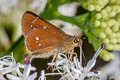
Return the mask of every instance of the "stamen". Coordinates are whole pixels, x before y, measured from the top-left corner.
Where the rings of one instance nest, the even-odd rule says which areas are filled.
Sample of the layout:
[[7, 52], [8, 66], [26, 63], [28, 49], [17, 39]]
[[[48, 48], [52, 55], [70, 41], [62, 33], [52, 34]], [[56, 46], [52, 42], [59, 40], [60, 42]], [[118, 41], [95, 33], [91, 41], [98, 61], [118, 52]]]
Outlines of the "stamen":
[[105, 49], [105, 44], [103, 42], [101, 45], [101, 48]]
[[78, 45], [79, 47], [82, 46], [83, 42], [80, 38], [80, 40]]

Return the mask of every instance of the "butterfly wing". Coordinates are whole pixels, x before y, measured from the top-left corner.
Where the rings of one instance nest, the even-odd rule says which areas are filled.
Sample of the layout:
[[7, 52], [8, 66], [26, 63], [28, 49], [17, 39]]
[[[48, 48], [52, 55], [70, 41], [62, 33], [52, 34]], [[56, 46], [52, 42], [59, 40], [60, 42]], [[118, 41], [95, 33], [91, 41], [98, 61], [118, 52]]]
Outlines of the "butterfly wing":
[[53, 48], [51, 47], [55, 48], [53, 49], [57, 48], [57, 45], [58, 47], [63, 39], [58, 35], [60, 34], [57, 34], [52, 31], [48, 29], [41, 29], [37, 28], [39, 29], [35, 29], [30, 32], [29, 33], [26, 38], [26, 45], [28, 49], [29, 50], [33, 52], [36, 52], [37, 50], [44, 49], [49, 47]]
[[29, 50], [34, 53], [38, 53], [39, 55], [44, 53], [45, 52], [49, 52], [54, 51], [54, 50], [59, 48], [63, 41], [64, 43], [66, 39], [66, 43], [67, 41], [71, 36], [70, 36], [66, 34], [61, 30], [55, 26], [44, 20], [35, 14], [29, 11], [28, 11], [24, 13], [22, 20], [22, 30], [25, 37], [26, 47], [27, 45], [28, 50]]
[[66, 34], [61, 30], [55, 26], [48, 22], [44, 20], [35, 14], [29, 11], [26, 11], [23, 16], [22, 21], [22, 30], [24, 34], [25, 37], [29, 32], [35, 28], [39, 28], [42, 29], [46, 28], [58, 34], [63, 38], [64, 38], [69, 35]]

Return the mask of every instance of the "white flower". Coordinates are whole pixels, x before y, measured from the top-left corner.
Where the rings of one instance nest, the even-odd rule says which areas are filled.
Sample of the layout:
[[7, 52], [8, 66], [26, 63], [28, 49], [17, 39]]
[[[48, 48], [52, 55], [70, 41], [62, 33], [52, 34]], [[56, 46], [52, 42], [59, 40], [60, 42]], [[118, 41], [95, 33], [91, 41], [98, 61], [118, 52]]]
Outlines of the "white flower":
[[47, 2], [47, 0], [33, 0], [31, 4], [30, 5], [30, 9], [36, 10], [40, 12], [40, 13], [43, 12], [46, 6]]
[[76, 2], [72, 2], [74, 3], [64, 4], [58, 7], [58, 10], [62, 15], [71, 17], [74, 16], [75, 16], [77, 9], [78, 6], [80, 6], [80, 3]]
[[[71, 59], [72, 54], [71, 53], [69, 58], [64, 54], [60, 53], [58, 54], [58, 58], [55, 62], [49, 63], [47, 64], [50, 66], [55, 66], [54, 70], [56, 70], [59, 72], [55, 73], [45, 73], [45, 71], [43, 70], [41, 71], [41, 75], [38, 80], [46, 80], [46, 77], [49, 75], [61, 75], [61, 76], [60, 80], [66, 80], [64, 79], [71, 80], [75, 80], [75, 79], [79, 80], [83, 80], [87, 77], [93, 77], [93, 76], [97, 77], [101, 72], [99, 71], [91, 72], [91, 70], [94, 66], [96, 62], [96, 59], [102, 50], [103, 50], [104, 46], [105, 45], [102, 45], [95, 54], [92, 59], [88, 61], [87, 65], [84, 68], [82, 65], [82, 48], [80, 45], [80, 61], [76, 56], [72, 58], [74, 59], [72, 60], [71, 61], [72, 57]], [[6, 80], [3, 75], [6, 75], [7, 79], [10, 80], [35, 80], [35, 79], [37, 76], [37, 72], [35, 72], [32, 74], [30, 74], [31, 71], [35, 71], [36, 70], [35, 68], [31, 66], [30, 61], [31, 63], [32, 57], [28, 62], [26, 58], [26, 63], [24, 65], [19, 63], [16, 63], [15, 59], [14, 59], [13, 55], [11, 56], [5, 56], [0, 58], [0, 80]], [[19, 70], [22, 69], [23, 71]]]
[[82, 66], [82, 48], [80, 45], [80, 60], [76, 57], [73, 58], [73, 61], [69, 60], [71, 59], [69, 58], [64, 54], [60, 53], [59, 52], [57, 61], [50, 63], [47, 64], [50, 66], [55, 66], [54, 70], [56, 70], [59, 72], [57, 73], [45, 73], [45, 71], [41, 72], [41, 76], [40, 76], [39, 80], [45, 80], [47, 75], [61, 75], [61, 76], [60, 80], [66, 80], [64, 79], [69, 80], [75, 80], [75, 79], [79, 80], [83, 80], [87, 77], [98, 77], [96, 76], [100, 75], [101, 72], [99, 71], [92, 72], [91, 69], [95, 66], [96, 62], [96, 59], [100, 53], [104, 48], [104, 44], [102, 44], [100, 48], [99, 48], [95, 54], [92, 59], [90, 59], [85, 67]]
[[[16, 62], [13, 56], [3, 56], [5, 57], [1, 57], [0, 60], [0, 80], [6, 80], [3, 75], [7, 75], [5, 76], [10, 80], [33, 80], [37, 77], [37, 73], [36, 72], [30, 75], [31, 70], [32, 71], [33, 71], [37, 70], [35, 68], [30, 65], [32, 64], [28, 64], [22, 65], [24, 64], [16, 63]], [[19, 70], [21, 69], [25, 71], [23, 71]]]
[[9, 12], [12, 8], [16, 6], [18, 2], [18, 0], [0, 0], [0, 12], [4, 14], [8, 14], [6, 13]]

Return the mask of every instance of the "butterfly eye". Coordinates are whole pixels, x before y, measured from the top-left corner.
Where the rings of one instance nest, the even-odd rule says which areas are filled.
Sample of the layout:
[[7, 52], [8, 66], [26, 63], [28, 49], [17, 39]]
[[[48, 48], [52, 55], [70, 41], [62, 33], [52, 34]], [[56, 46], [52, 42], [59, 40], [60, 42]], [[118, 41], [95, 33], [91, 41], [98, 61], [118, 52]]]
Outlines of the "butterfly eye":
[[78, 43], [79, 41], [79, 39], [74, 39], [74, 43]]

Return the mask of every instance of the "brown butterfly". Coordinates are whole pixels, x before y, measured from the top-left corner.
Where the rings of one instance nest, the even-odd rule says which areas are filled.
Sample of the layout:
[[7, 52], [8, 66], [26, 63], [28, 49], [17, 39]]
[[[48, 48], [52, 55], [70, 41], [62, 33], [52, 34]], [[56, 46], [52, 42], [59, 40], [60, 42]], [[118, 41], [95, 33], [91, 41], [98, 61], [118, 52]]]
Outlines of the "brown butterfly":
[[62, 53], [71, 54], [73, 52], [74, 48], [74, 47], [78, 46], [80, 42], [80, 38], [79, 37], [71, 36], [67, 34], [60, 29], [48, 22], [44, 20], [35, 14], [29, 11], [26, 11], [23, 16], [22, 19], [22, 29], [25, 39], [26, 46], [28, 50], [32, 52], [32, 54], [40, 58], [47, 58], [54, 55], [55, 57], [58, 53]]

